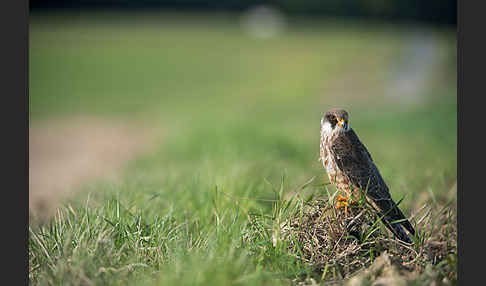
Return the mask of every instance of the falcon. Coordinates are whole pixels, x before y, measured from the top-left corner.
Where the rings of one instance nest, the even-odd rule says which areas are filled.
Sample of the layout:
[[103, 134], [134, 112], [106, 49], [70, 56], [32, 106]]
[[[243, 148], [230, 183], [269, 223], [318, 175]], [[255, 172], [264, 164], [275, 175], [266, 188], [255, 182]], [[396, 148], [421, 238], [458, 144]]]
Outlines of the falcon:
[[377, 210], [388, 229], [399, 239], [408, 243], [412, 243], [404, 228], [412, 235], [416, 234], [414, 228], [398, 207], [391, 197], [390, 192], [372, 158], [366, 147], [362, 143], [354, 131], [350, 126], [348, 120], [348, 114], [345, 110], [339, 109], [332, 109], [327, 111], [321, 120], [320, 141], [320, 159], [328, 175], [330, 182], [335, 185], [336, 189], [343, 191], [347, 197], [337, 196], [337, 209], [344, 206], [346, 215], [348, 205], [353, 202], [353, 198], [359, 198], [359, 193], [362, 189], [366, 195], [367, 201]]

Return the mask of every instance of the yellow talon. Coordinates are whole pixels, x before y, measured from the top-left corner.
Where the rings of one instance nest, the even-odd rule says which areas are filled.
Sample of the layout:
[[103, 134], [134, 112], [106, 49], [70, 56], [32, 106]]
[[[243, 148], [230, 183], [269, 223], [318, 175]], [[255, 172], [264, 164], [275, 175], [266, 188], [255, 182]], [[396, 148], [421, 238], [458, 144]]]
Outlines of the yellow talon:
[[336, 199], [337, 199], [336, 209], [338, 209], [342, 207], [344, 207], [345, 211], [345, 215], [347, 216], [347, 209], [348, 207], [352, 202], [351, 198], [347, 198], [343, 196], [339, 195]]

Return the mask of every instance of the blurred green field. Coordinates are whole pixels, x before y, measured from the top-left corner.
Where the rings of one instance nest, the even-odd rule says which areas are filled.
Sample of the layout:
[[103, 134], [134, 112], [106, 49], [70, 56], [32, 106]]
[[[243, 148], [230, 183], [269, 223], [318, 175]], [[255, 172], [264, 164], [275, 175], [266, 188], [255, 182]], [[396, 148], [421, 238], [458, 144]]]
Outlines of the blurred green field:
[[[99, 181], [89, 183], [52, 222], [42, 226], [31, 226], [29, 278], [32, 284], [78, 284], [129, 285], [137, 284], [220, 285], [287, 284], [289, 279], [309, 274], [309, 267], [296, 262], [293, 257], [271, 249], [262, 240], [261, 245], [245, 245], [240, 238], [249, 231], [245, 211], [271, 215], [272, 204], [261, 199], [273, 199], [275, 195], [268, 181], [277, 187], [285, 174], [285, 192], [290, 193], [315, 176], [310, 192], [320, 194], [325, 192], [318, 184], [327, 182], [327, 177], [318, 159], [320, 117], [327, 109], [338, 106], [350, 112], [350, 124], [368, 148], [396, 200], [405, 196], [401, 206], [407, 215], [429, 199], [446, 201], [456, 180], [457, 103], [456, 98], [455, 31], [416, 26], [395, 25], [372, 22], [346, 22], [334, 19], [316, 20], [292, 19], [284, 32], [270, 39], [254, 39], [242, 30], [235, 15], [216, 14], [208, 16], [166, 13], [144, 15], [80, 13], [57, 15], [32, 14], [30, 23], [29, 63], [30, 125], [48, 118], [65, 118], [76, 115], [87, 115], [134, 120], [148, 125], [161, 126], [166, 130], [161, 143], [153, 152], [130, 163], [120, 181]], [[386, 87], [393, 79], [391, 73], [405, 58], [404, 47], [411, 38], [406, 36], [412, 29], [434, 38], [439, 61], [428, 72], [417, 100], [408, 102], [392, 96]]]

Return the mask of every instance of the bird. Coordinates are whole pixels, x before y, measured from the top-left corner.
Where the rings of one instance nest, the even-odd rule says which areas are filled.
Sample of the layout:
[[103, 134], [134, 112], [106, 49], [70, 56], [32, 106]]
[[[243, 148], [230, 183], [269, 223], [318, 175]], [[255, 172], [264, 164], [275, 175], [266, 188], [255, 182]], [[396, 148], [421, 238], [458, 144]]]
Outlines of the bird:
[[337, 196], [337, 208], [344, 206], [346, 215], [347, 215], [347, 207], [353, 202], [353, 198], [359, 198], [359, 193], [361, 189], [366, 195], [366, 199], [378, 212], [387, 228], [400, 240], [408, 243], [412, 243], [404, 228], [412, 235], [415, 235], [415, 230], [410, 222], [404, 215], [392, 198], [388, 187], [382, 177], [369, 152], [360, 140], [355, 132], [350, 126], [348, 113], [344, 109], [334, 108], [327, 111], [321, 119], [320, 130], [320, 155], [319, 159], [322, 163], [325, 169], [331, 183], [335, 185], [336, 189], [345, 193], [348, 197]]

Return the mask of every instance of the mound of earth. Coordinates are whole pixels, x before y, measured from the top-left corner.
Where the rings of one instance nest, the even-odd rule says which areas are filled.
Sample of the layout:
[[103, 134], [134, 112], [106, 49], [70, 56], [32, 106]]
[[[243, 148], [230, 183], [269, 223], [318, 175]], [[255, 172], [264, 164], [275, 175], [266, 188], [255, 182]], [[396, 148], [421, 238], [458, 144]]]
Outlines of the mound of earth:
[[[304, 262], [312, 265], [321, 279], [327, 283], [333, 283], [349, 285], [407, 285], [411, 283], [446, 285], [457, 278], [455, 257], [457, 257], [455, 211], [447, 207], [434, 213], [428, 211], [419, 220], [411, 219], [412, 224], [416, 226], [417, 234], [414, 244], [408, 244], [396, 239], [380, 220], [379, 216], [373, 208], [365, 203], [354, 204], [345, 214], [344, 209], [335, 209], [335, 203], [327, 199], [319, 199], [310, 202], [304, 206], [301, 212], [281, 223], [281, 238], [287, 242], [289, 252], [297, 256]], [[312, 285], [316, 283], [312, 278], [298, 283], [304, 285]]]

